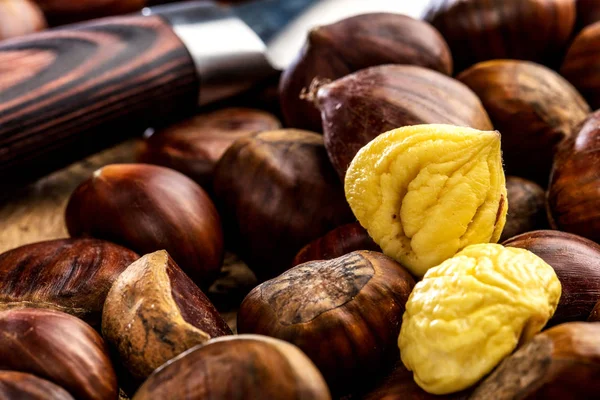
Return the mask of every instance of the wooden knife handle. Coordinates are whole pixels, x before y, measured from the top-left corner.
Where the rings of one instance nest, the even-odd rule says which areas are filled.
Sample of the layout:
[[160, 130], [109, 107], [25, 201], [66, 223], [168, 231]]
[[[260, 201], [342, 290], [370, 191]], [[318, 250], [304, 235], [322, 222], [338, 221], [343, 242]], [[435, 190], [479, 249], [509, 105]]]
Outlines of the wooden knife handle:
[[130, 16], [105, 19], [64, 29], [50, 31], [0, 43], [0, 187], [19, 185], [59, 168], [133, 135], [140, 135], [146, 127], [165, 124], [196, 110], [199, 89], [199, 80], [193, 60], [184, 45], [166, 22], [158, 16]]

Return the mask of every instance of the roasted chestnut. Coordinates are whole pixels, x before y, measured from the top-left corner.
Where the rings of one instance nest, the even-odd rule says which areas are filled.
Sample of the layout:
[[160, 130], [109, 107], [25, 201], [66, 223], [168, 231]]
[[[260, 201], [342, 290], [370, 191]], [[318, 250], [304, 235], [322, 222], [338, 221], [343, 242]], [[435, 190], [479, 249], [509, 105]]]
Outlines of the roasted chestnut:
[[52, 382], [68, 391], [74, 398], [86, 400], [113, 400], [117, 398], [118, 392], [116, 376], [108, 356], [105, 344], [97, 332], [87, 324], [75, 317], [58, 311], [43, 309], [15, 309], [1, 312], [0, 313], [0, 370], [24, 372]]
[[600, 176], [597, 171], [600, 160], [600, 111], [595, 111], [581, 126], [574, 136], [560, 145], [554, 161], [547, 201], [550, 223], [553, 228], [569, 232], [600, 242], [600, 193], [598, 189], [600, 184]]
[[333, 259], [355, 251], [361, 250], [382, 251], [379, 247], [371, 238], [366, 230], [357, 222], [341, 226], [329, 232], [324, 236], [313, 241], [304, 247], [296, 256], [293, 262], [293, 266], [305, 263], [311, 261]]
[[316, 93], [315, 103], [320, 109], [323, 123], [325, 144], [331, 161], [342, 180], [349, 165], [358, 151], [365, 145], [380, 134], [403, 126], [410, 125], [439, 123], [471, 127], [482, 130], [493, 130], [490, 120], [479, 99], [470, 89], [460, 82], [440, 73], [420, 67], [401, 65], [388, 65], [365, 69], [320, 87]]
[[506, 223], [500, 241], [504, 241], [517, 235], [528, 232], [547, 228], [548, 224], [545, 209], [546, 192], [539, 185], [534, 182], [522, 178], [511, 176], [507, 176], [506, 181], [507, 193], [509, 208]]
[[200, 400], [252, 400], [256, 399], [285, 400], [293, 399], [304, 400], [330, 400], [331, 396], [323, 378], [312, 362], [296, 347], [283, 341], [256, 335], [240, 335], [214, 339], [204, 345], [198, 346], [182, 354], [156, 370], [140, 388], [132, 400], [168, 399], [173, 400], [195, 399]]
[[290, 268], [295, 255], [303, 246], [334, 228], [356, 220], [345, 200], [343, 188], [329, 162], [321, 136], [310, 132], [295, 130], [282, 130], [261, 133], [237, 141], [228, 149], [215, 169], [214, 192], [224, 219], [225, 230], [231, 246], [261, 280], [271, 278]]
[[36, 4], [29, 0], [4, 0], [0, 2], [0, 40], [4, 40], [10, 38], [28, 34], [45, 29], [47, 26], [45, 18], [42, 12]]
[[513, 247], [522, 248], [530, 251], [540, 257], [554, 269], [562, 285], [562, 294], [556, 312], [547, 325], [551, 326], [572, 321], [585, 321], [600, 297], [600, 245], [579, 236], [558, 231], [542, 230], [523, 234], [505, 241], [503, 245]]
[[314, 106], [302, 98], [315, 78], [334, 80], [364, 68], [386, 64], [405, 64], [416, 65], [432, 69], [448, 75], [452, 75], [452, 58], [447, 45], [441, 35], [428, 23], [398, 14], [376, 13], [355, 16], [330, 25], [317, 27], [310, 31], [305, 45], [297, 58], [282, 76], [280, 86], [281, 107], [287, 124], [292, 127], [311, 130], [319, 132], [322, 128], [320, 113]]
[[71, 196], [66, 211], [66, 223], [71, 237], [91, 236], [109, 240], [123, 245], [141, 254], [166, 249], [172, 257], [199, 286], [206, 288], [215, 280], [221, 267], [224, 252], [223, 235], [219, 216], [214, 205], [204, 190], [189, 178], [178, 172], [167, 168], [143, 164], [116, 164], [103, 167], [95, 172], [91, 178], [81, 184]]
[[169, 256], [165, 250], [144, 256], [129, 266], [114, 283], [107, 296], [102, 317], [102, 334], [117, 351], [123, 364], [135, 379], [142, 381], [155, 369], [167, 361], [194, 346], [205, 342], [214, 337], [232, 334], [230, 329], [207, 297], [185, 274]]
[[229, 146], [237, 139], [247, 137], [255, 132], [275, 130], [280, 128], [281, 124], [276, 117], [264, 111], [240, 108], [228, 108], [196, 116], [155, 133], [144, 141], [138, 158], [140, 162], [160, 165], [180, 171], [207, 189], [212, 187], [212, 178], [215, 165]]
[[562, 140], [572, 135], [577, 127], [587, 116], [590, 111], [589, 106], [581, 96], [568, 82], [555, 72], [543, 66], [531, 62], [510, 60], [494, 60], [477, 64], [460, 74], [457, 78], [474, 91], [480, 98], [494, 125], [502, 133], [502, 149], [507, 173], [531, 179], [545, 187], [548, 183], [555, 147]]
[[59, 239], [26, 245], [9, 251], [0, 255], [0, 310], [30, 307], [48, 308], [74, 315], [93, 326], [99, 326], [105, 298], [114, 281], [139, 256], [132, 251], [120, 246], [97, 239]]
[[18, 400], [74, 400], [74, 398], [65, 390], [59, 386], [49, 381], [42, 379], [30, 374], [11, 371], [0, 371], [0, 399], [9, 400], [13, 399]]
[[256, 287], [243, 301], [238, 314], [238, 332], [260, 334], [284, 340], [294, 344], [304, 351], [320, 370], [332, 391], [338, 394], [345, 394], [369, 384], [382, 372], [386, 371], [399, 357], [397, 345], [405, 304], [415, 283], [411, 275], [397, 262], [380, 253], [367, 251], [357, 251], [332, 260], [308, 262], [295, 267], [279, 276]]
[[596, 50], [600, 44], [600, 22], [595, 22], [582, 30], [573, 41], [568, 50], [560, 70], [561, 75], [567, 79], [583, 95], [594, 110], [600, 108], [600, 82], [596, 77], [596, 72], [600, 67], [600, 57], [597, 56]]
[[600, 374], [600, 324], [579, 322], [560, 325], [539, 334], [509, 357], [503, 361], [493, 373], [479, 385], [470, 398], [472, 400], [550, 399], [595, 399], [600, 389], [600, 382], [597, 378]]
[[570, 38], [575, 25], [576, 13], [575, 0], [432, 0], [425, 12], [425, 19], [439, 30], [448, 43], [453, 54], [456, 71], [461, 71], [478, 62], [495, 59], [523, 59], [553, 65], [561, 61], [562, 53]]

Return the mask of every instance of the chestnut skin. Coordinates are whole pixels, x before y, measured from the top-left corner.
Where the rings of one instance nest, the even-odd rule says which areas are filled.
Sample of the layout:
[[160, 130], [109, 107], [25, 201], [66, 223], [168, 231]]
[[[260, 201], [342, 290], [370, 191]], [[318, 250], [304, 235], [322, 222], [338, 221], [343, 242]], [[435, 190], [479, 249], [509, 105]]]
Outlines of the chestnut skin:
[[372, 13], [348, 18], [333, 24], [314, 28], [309, 32], [306, 43], [294, 62], [285, 70], [281, 78], [280, 89], [281, 107], [287, 126], [320, 132], [322, 128], [320, 113], [311, 103], [303, 99], [302, 93], [311, 86], [314, 79], [335, 80], [358, 70], [377, 65], [392, 64], [403, 64], [416, 65], [431, 69], [447, 75], [452, 75], [452, 58], [447, 44], [437, 30], [427, 23], [404, 15], [388, 13]]
[[582, 30], [576, 37], [571, 44], [567, 52], [560, 70], [561, 75], [569, 81], [583, 95], [594, 110], [600, 108], [600, 82], [597, 78], [596, 72], [600, 67], [600, 57], [597, 52], [597, 49], [600, 44], [600, 22], [595, 22]]
[[4, 0], [0, 2], [0, 40], [3, 40], [28, 34], [40, 31], [47, 28], [47, 24], [44, 15], [38, 6], [32, 0]]
[[48, 308], [74, 315], [93, 326], [99, 326], [105, 298], [113, 283], [122, 272], [134, 261], [140, 257], [133, 251], [103, 240], [86, 238], [82, 239], [61, 239], [30, 244], [11, 250], [0, 255], [0, 310], [15, 308]]
[[554, 162], [550, 183], [547, 201], [549, 221], [552, 227], [582, 236], [600, 243], [600, 177], [598, 173], [598, 166], [600, 162], [600, 111], [595, 111], [581, 126], [574, 136], [559, 146]]
[[11, 400], [11, 399], [26, 400], [75, 400], [67, 391], [53, 383], [30, 374], [11, 371], [0, 371], [0, 399]]
[[541, 65], [526, 61], [510, 60], [494, 60], [478, 63], [461, 74], [456, 78], [464, 83], [478, 95], [489, 115], [495, 128], [501, 132], [503, 156], [507, 173], [530, 179], [546, 187], [548, 182], [554, 154], [557, 144], [576, 133], [577, 126], [585, 119], [591, 110], [587, 103], [572, 85], [555, 72]]
[[315, 366], [297, 347], [283, 341], [258, 335], [238, 335], [214, 339], [204, 345], [198, 346], [182, 354], [156, 370], [140, 388], [132, 400], [168, 399], [173, 400], [253, 400], [258, 399], [281, 400], [331, 400], [331, 396], [323, 378]]
[[295, 267], [279, 276], [256, 287], [243, 301], [238, 314], [238, 332], [243, 333], [262, 334], [290, 342], [299, 347], [317, 365], [333, 393], [342, 395], [369, 385], [380, 373], [391, 367], [398, 358], [397, 342], [406, 302], [415, 284], [413, 277], [397, 262], [381, 253], [366, 251], [357, 251], [332, 260], [308, 262]]
[[582, 237], [564, 232], [548, 230], [540, 230], [519, 235], [504, 242], [504, 246], [515, 247], [529, 250], [541, 258], [554, 269], [562, 286], [562, 293], [558, 306], [554, 315], [548, 323], [548, 327], [566, 322], [579, 321], [585, 321], [600, 297], [600, 245]]
[[160, 165], [177, 170], [191, 178], [207, 190], [212, 188], [212, 179], [215, 165], [230, 145], [237, 139], [249, 136], [254, 133], [279, 129], [282, 125], [275, 116], [264, 111], [242, 108], [227, 108], [205, 114], [201, 114], [156, 132], [144, 141], [138, 156], [139, 162]]
[[229, 245], [247, 264], [261, 281], [271, 278], [290, 268], [295, 255], [306, 244], [339, 226], [356, 220], [345, 199], [343, 187], [330, 164], [325, 149], [322, 136], [315, 133], [290, 129], [259, 133], [247, 138], [239, 139], [226, 152], [216, 167], [214, 185], [214, 193], [222, 215]]
[[83, 182], [70, 197], [65, 216], [69, 234], [74, 237], [90, 236], [108, 240], [121, 244], [141, 254], [165, 249], [198, 286], [206, 288], [216, 279], [220, 270], [224, 254], [224, 242], [219, 214], [211, 200], [203, 189], [189, 178], [178, 172], [164, 167], [142, 164], [115, 164], [106, 166], [96, 171], [91, 178]]
[[40, 309], [15, 309], [0, 312], [0, 351], [0, 370], [5, 370], [29, 373], [50, 381], [65, 389], [75, 398], [85, 400], [115, 400], [118, 395], [117, 379], [108, 355], [104, 341], [94, 329], [79, 319], [68, 314], [52, 310]]
[[536, 230], [546, 229], [548, 225], [546, 213], [546, 193], [542, 187], [533, 181], [513, 176], [507, 176], [506, 180], [507, 194], [509, 209], [505, 226], [500, 239], [500, 242], [504, 241], [520, 234]]
[[575, 27], [576, 13], [575, 0], [432, 0], [424, 14], [424, 19], [437, 28], [449, 44], [454, 58], [455, 70], [459, 72], [478, 62], [496, 59], [517, 59], [534, 61], [539, 63], [553, 66], [560, 62], [565, 48]]

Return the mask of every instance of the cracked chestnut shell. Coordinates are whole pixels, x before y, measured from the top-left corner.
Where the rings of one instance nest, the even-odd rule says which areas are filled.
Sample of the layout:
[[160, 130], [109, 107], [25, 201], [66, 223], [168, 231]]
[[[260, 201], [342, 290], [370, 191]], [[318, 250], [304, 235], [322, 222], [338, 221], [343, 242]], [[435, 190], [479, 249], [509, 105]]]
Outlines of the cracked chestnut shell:
[[581, 126], [574, 136], [560, 145], [554, 161], [547, 201], [549, 221], [553, 228], [579, 235], [600, 243], [600, 176], [597, 171], [600, 161], [600, 111], [595, 111]]
[[79, 186], [70, 197], [65, 214], [67, 226], [71, 237], [92, 236], [121, 244], [141, 254], [165, 249], [198, 286], [206, 288], [216, 279], [220, 270], [224, 253], [223, 235], [219, 216], [213, 203], [204, 190], [191, 179], [176, 171], [162, 167], [144, 164], [115, 164], [101, 168]]
[[3, 40], [28, 34], [43, 30], [47, 27], [47, 23], [43, 14], [39, 7], [33, 2], [29, 0], [4, 0], [0, 2], [0, 40]]
[[187, 276], [169, 256], [166, 251], [159, 251], [144, 256], [129, 266], [114, 283], [106, 299], [102, 319], [102, 334], [117, 351], [121, 361], [134, 378], [142, 381], [162, 364], [194, 346], [205, 342], [214, 337], [233, 334], [209, 299], [204, 294]]
[[600, 67], [600, 57], [598, 54], [597, 49], [600, 44], [600, 22], [595, 22], [582, 30], [576, 37], [571, 44], [567, 52], [560, 70], [561, 75], [569, 81], [583, 95], [594, 110], [600, 108], [600, 82], [597, 78], [596, 72]]
[[0, 255], [0, 310], [16, 308], [48, 308], [74, 315], [93, 326], [99, 326], [105, 298], [113, 283], [128, 266], [139, 257], [135, 252], [103, 240], [87, 239], [60, 239], [30, 244], [11, 250]]
[[295, 255], [304, 245], [341, 225], [355, 220], [346, 201], [343, 188], [329, 162], [321, 136], [311, 132], [289, 129], [261, 133], [236, 141], [226, 152], [216, 167], [214, 185], [214, 192], [224, 220], [225, 229], [229, 243], [261, 280], [271, 278], [290, 268]]
[[545, 202], [546, 194], [543, 188], [535, 182], [515, 176], [508, 176], [506, 179], [507, 195], [509, 207], [506, 223], [504, 227], [500, 241], [501, 242], [523, 233], [547, 228], [548, 225], [545, 208]]
[[437, 30], [427, 23], [404, 15], [387, 13], [374, 13], [348, 18], [333, 24], [314, 28], [309, 33], [304, 47], [294, 62], [282, 75], [280, 86], [280, 96], [281, 108], [288, 126], [320, 132], [322, 129], [321, 118], [317, 108], [302, 98], [303, 90], [309, 89], [314, 78], [334, 80], [364, 68], [386, 64], [405, 64], [416, 65], [435, 70], [447, 75], [452, 75], [452, 58], [447, 44]]
[[600, 297], [600, 245], [579, 236], [559, 231], [542, 230], [523, 234], [510, 239], [504, 242], [504, 246], [515, 247], [529, 250], [541, 258], [554, 269], [562, 286], [562, 294], [557, 309], [548, 324], [550, 326], [573, 321], [585, 321]]
[[264, 111], [241, 108], [228, 108], [205, 114], [201, 114], [166, 128], [155, 133], [145, 140], [138, 158], [140, 162], [165, 166], [179, 171], [192, 179], [205, 188], [209, 189], [212, 185], [212, 179], [215, 165], [230, 145], [237, 139], [249, 136], [254, 133], [279, 129], [281, 125], [276, 117]]
[[384, 372], [398, 359], [397, 341], [400, 330], [405, 304], [415, 283], [411, 275], [397, 262], [377, 252], [357, 251], [332, 260], [308, 262], [295, 267], [279, 276], [256, 287], [243, 301], [238, 314], [238, 331], [275, 337], [296, 345], [312, 360], [322, 373], [333, 392], [343, 395], [363, 385], [368, 385], [379, 373]]
[[495, 59], [519, 59], [554, 65], [560, 62], [575, 25], [576, 13], [575, 0], [432, 0], [424, 14], [424, 19], [438, 29], [449, 45], [454, 58], [455, 70], [459, 72], [478, 62]]
[[173, 400], [195, 399], [202, 400], [251, 400], [258, 399], [281, 400], [295, 399], [300, 400], [331, 400], [331, 396], [322, 376], [314, 365], [297, 347], [283, 341], [258, 335], [237, 335], [224, 338], [218, 338], [189, 350], [156, 370], [140, 388], [132, 400], [168, 399]]
[[99, 334], [87, 324], [75, 317], [58, 311], [42, 309], [16, 309], [0, 312], [0, 370], [29, 373], [52, 382], [68, 391], [75, 398], [85, 400], [115, 400], [118, 395], [117, 379], [108, 355], [106, 346]]
[[420, 67], [403, 65], [388, 65], [368, 68], [357, 72], [320, 87], [317, 92], [315, 102], [321, 112], [323, 124], [325, 145], [332, 164], [343, 181], [347, 169], [357, 152], [364, 146], [380, 134], [403, 126], [423, 124], [446, 124], [470, 127], [485, 131], [494, 130], [490, 120], [478, 97], [464, 84], [443, 74]]
[[10, 371], [0, 371], [0, 399], [11, 400], [11, 399], [20, 400], [74, 400], [74, 398], [65, 390], [59, 386], [47, 380], [39, 378], [33, 375], [25, 373]]
[[539, 334], [500, 364], [495, 371], [476, 388], [470, 400], [551, 399], [597, 399], [600, 385], [600, 324], [595, 323], [575, 322], [560, 325]]
[[495, 60], [476, 64], [456, 77], [478, 95], [489, 115], [495, 128], [501, 132], [503, 156], [507, 173], [530, 179], [546, 187], [547, 186], [556, 146], [563, 140], [576, 133], [577, 126], [586, 118], [590, 111], [588, 104], [572, 85], [555, 72], [541, 65], [525, 61], [507, 60]]

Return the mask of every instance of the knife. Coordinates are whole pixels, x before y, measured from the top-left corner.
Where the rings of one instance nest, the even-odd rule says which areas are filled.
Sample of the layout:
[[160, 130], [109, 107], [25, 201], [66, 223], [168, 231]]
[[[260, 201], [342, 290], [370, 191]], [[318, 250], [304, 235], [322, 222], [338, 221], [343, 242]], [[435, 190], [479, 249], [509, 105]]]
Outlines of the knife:
[[415, 14], [416, 7], [408, 7], [403, 0], [261, 0], [235, 7], [224, 7], [208, 1], [192, 1], [144, 9], [139, 15], [108, 18], [48, 31], [0, 43], [0, 185], [8, 187], [21, 185], [143, 131], [147, 127], [164, 125], [194, 112], [197, 107], [234, 95], [271, 76], [289, 64], [298, 52], [309, 28], [367, 11], [395, 11]]

